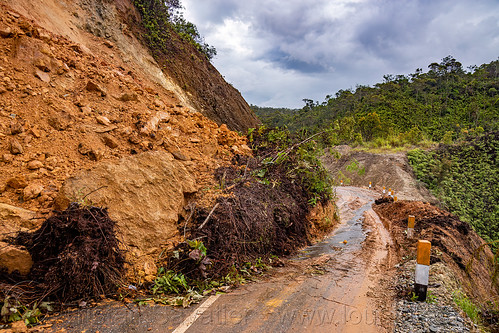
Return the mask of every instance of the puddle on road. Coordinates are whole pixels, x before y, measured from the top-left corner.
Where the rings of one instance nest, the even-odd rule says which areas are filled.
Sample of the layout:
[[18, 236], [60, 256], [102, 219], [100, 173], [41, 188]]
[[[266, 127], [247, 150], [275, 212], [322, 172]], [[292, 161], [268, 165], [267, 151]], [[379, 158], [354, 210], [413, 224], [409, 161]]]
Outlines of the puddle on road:
[[[337, 251], [347, 252], [350, 253], [361, 249], [361, 244], [365, 239], [368, 231], [363, 228], [364, 213], [369, 210], [374, 202], [375, 201], [369, 197], [369, 201], [357, 209], [353, 210], [353, 217], [347, 221], [340, 224], [338, 228], [334, 231], [332, 235], [323, 241], [308, 247], [300, 251], [294, 260], [301, 260], [318, 257], [324, 254], [331, 254]], [[342, 243], [347, 240], [346, 244]]]

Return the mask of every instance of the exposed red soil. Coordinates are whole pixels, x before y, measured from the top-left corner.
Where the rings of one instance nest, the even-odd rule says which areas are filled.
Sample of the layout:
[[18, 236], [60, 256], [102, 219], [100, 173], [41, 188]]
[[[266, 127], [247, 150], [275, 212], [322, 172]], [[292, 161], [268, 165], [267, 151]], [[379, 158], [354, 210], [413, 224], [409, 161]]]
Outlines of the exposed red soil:
[[101, 51], [98, 57], [86, 52], [84, 47], [47, 31], [2, 5], [0, 13], [0, 201], [36, 211], [42, 216], [46, 216], [53, 206], [53, 202], [63, 181], [78, 170], [90, 168], [99, 161], [112, 160], [150, 150], [166, 150], [184, 162], [189, 171], [195, 173], [199, 189], [210, 187], [213, 183], [212, 171], [230, 161], [234, 153], [251, 153], [243, 138], [181, 104], [173, 93], [150, 81], [141, 72], [136, 71], [115, 55], [110, 42], [90, 35], [95, 47]]

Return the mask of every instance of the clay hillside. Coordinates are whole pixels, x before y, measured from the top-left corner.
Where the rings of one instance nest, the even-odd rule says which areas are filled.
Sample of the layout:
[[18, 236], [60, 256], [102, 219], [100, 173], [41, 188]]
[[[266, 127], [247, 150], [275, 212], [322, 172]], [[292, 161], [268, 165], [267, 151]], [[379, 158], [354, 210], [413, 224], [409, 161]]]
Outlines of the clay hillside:
[[[177, 37], [172, 37], [173, 59], [161, 59], [172, 67], [157, 64], [141, 37], [141, 18], [130, 0], [104, 1], [91, 0], [71, 1], [44, 0], [40, 1], [0, 1], [0, 229], [4, 236], [23, 230], [36, 230], [54, 209], [63, 210], [73, 201], [107, 207], [110, 215], [118, 224], [121, 239], [128, 248], [131, 262], [138, 262], [138, 276], [153, 276], [157, 272], [153, 260], [146, 259], [180, 238], [176, 223], [183, 217], [187, 218], [186, 205], [193, 201], [209, 209], [213, 204], [214, 170], [229, 163], [235, 154], [252, 154], [245, 139], [232, 130], [244, 131], [257, 125], [257, 120], [242, 97], [193, 46]], [[12, 265], [23, 273], [29, 271], [30, 259], [25, 252], [2, 243], [4, 266], [10, 259], [21, 261]]]

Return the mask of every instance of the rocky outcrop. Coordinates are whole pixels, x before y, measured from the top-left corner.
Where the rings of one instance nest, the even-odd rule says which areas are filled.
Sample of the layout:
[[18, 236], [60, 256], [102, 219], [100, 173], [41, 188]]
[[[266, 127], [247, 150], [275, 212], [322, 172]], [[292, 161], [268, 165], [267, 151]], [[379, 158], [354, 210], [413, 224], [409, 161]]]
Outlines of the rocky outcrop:
[[186, 169], [182, 163], [166, 152], [157, 151], [144, 153], [134, 156], [124, 158], [116, 162], [103, 162], [98, 164], [90, 170], [83, 171], [65, 181], [56, 200], [56, 208], [65, 209], [71, 201], [107, 207], [111, 218], [117, 222], [120, 237], [129, 248], [134, 256], [138, 257], [155, 251], [171, 242], [178, 235], [177, 222], [187, 195], [194, 193], [197, 189], [194, 177]]

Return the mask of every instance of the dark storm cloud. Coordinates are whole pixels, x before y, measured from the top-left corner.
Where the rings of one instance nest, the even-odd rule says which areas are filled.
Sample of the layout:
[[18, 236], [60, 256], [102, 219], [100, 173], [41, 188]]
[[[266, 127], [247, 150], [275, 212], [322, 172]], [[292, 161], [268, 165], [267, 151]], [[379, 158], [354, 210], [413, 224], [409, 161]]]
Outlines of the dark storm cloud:
[[429, 63], [437, 61], [450, 54], [465, 65], [479, 64], [495, 60], [499, 54], [499, 3], [495, 0], [446, 0], [442, 1], [412, 0], [389, 1], [385, 0], [312, 0], [308, 1], [246, 0], [183, 0], [187, 18], [195, 23], [208, 42], [218, 48], [218, 56], [213, 62], [226, 78], [240, 90], [250, 103], [278, 106], [302, 106], [301, 98], [310, 98], [322, 101], [325, 95], [361, 84], [373, 84], [382, 80], [383, 74], [407, 74], [420, 67], [425, 69]]

